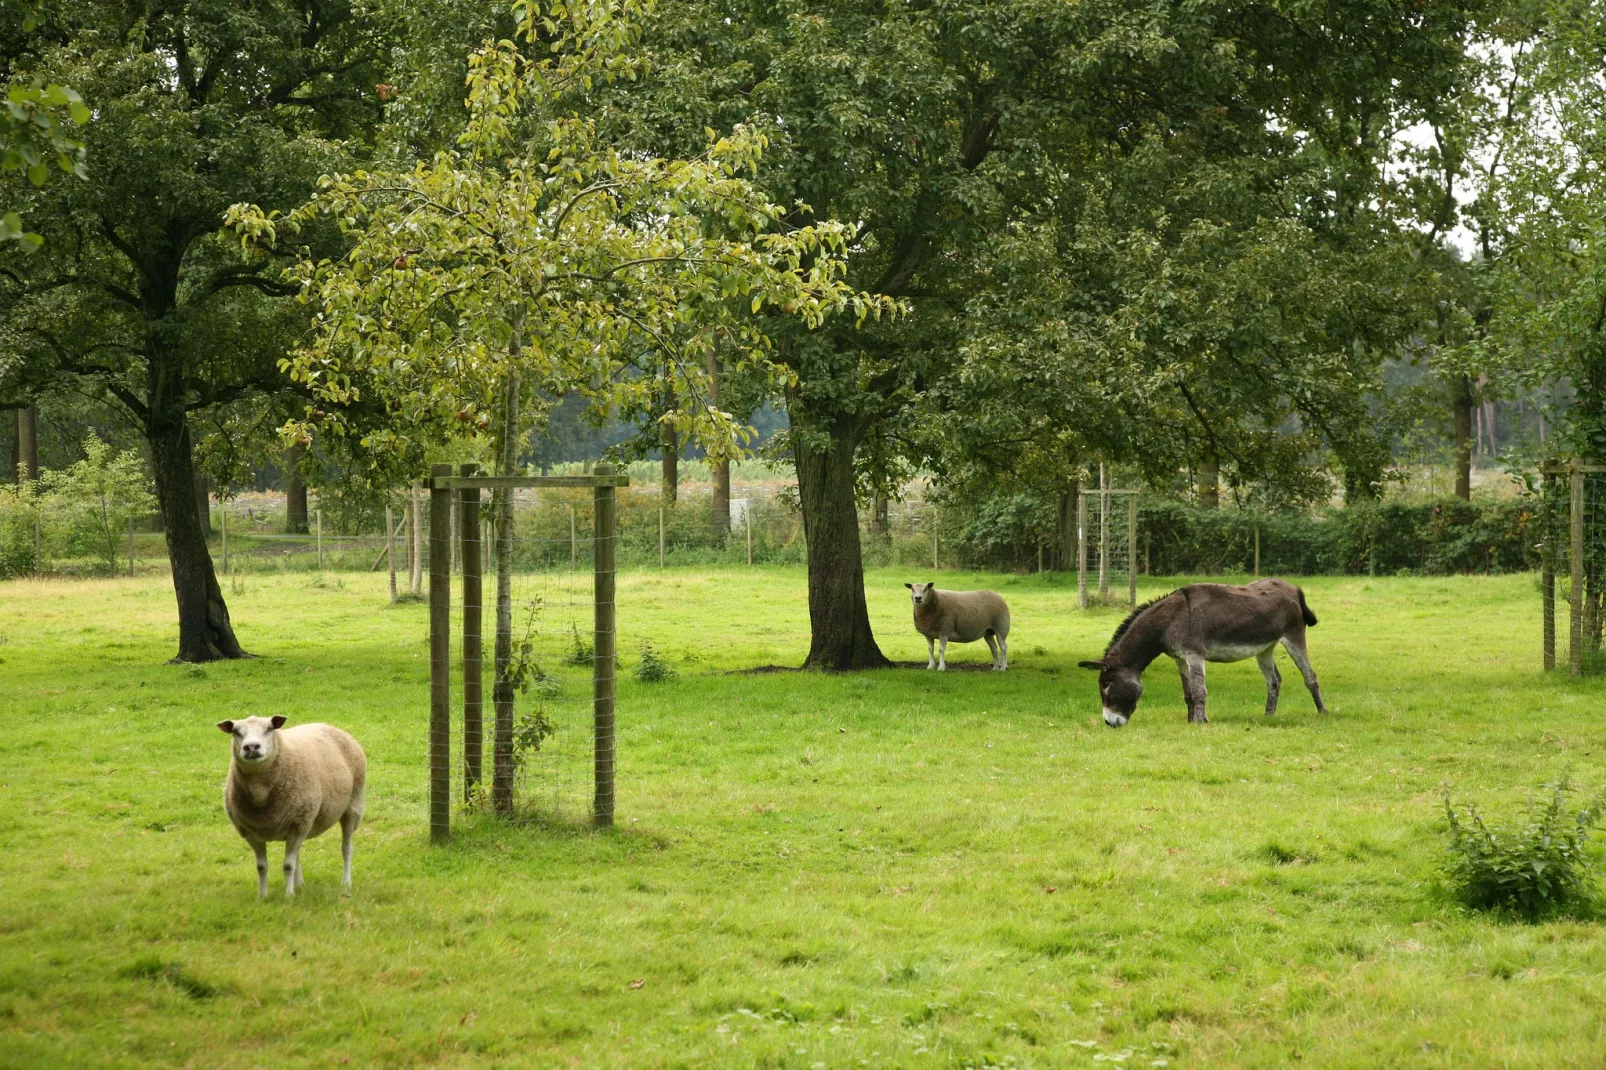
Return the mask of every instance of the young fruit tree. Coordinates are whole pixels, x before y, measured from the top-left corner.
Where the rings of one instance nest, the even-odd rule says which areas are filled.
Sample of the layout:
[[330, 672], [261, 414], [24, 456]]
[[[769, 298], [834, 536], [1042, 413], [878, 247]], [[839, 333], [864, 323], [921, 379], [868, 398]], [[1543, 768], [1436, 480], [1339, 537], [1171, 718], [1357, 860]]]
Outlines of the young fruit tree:
[[[363, 171], [326, 178], [312, 200], [284, 216], [239, 204], [229, 214], [247, 244], [272, 244], [324, 217], [335, 220], [352, 245], [341, 259], [303, 260], [292, 272], [316, 311], [313, 337], [286, 361], [287, 370], [315, 399], [305, 418], [286, 425], [290, 437], [342, 433], [350, 406], [379, 403], [392, 418], [362, 438], [369, 453], [403, 450], [416, 438], [491, 447], [498, 474], [513, 474], [519, 444], [565, 395], [579, 394], [598, 407], [645, 408], [665, 383], [681, 404], [659, 417], [679, 434], [726, 451], [748, 433], [733, 416], [704, 401], [708, 347], [718, 332], [725, 359], [769, 367], [760, 311], [777, 313], [813, 328], [850, 309], [859, 320], [893, 310], [890, 301], [854, 291], [843, 282], [845, 250], [856, 228], [834, 220], [788, 228], [785, 209], [766, 198], [750, 180], [766, 144], [761, 134], [740, 125], [723, 138], [709, 130], [706, 149], [694, 158], [673, 159], [622, 153], [603, 139], [585, 108], [590, 88], [637, 73], [638, 4], [599, 1], [516, 6], [520, 41], [490, 41], [469, 58], [465, 123], [456, 147], [410, 169]], [[513, 514], [512, 492], [499, 490], [494, 507], [496, 572], [494, 804], [504, 811], [512, 806], [511, 586]]]

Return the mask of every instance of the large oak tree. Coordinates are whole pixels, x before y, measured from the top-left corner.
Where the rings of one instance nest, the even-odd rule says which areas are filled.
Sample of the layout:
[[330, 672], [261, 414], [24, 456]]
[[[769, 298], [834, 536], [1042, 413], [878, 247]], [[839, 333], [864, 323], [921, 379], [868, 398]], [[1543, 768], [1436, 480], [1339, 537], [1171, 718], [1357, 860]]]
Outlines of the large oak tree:
[[116, 399], [140, 425], [149, 446], [178, 606], [178, 660], [198, 661], [243, 656], [205, 542], [194, 487], [195, 414], [288, 387], [276, 364], [306, 323], [272, 257], [245, 253], [221, 231], [228, 206], [243, 201], [284, 208], [304, 201], [319, 176], [347, 158], [344, 146], [378, 120], [379, 64], [389, 48], [374, 10], [345, 0], [253, 0], [236, 4], [143, 0], [114, 4], [73, 0], [50, 7], [34, 35], [13, 42], [4, 60], [10, 77], [74, 85], [96, 113], [82, 133], [88, 150], [84, 179], [22, 192], [28, 221], [46, 238], [42, 251], [7, 264], [0, 296], [6, 323], [0, 335], [0, 388], [13, 397], [32, 394], [48, 383], [81, 382]]

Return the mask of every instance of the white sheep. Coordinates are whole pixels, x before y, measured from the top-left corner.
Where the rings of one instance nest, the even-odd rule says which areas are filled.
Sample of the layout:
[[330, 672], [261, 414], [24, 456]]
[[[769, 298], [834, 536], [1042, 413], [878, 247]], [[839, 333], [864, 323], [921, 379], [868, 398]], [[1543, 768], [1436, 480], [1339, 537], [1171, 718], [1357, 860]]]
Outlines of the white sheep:
[[363, 815], [367, 760], [360, 745], [348, 733], [327, 724], [313, 723], [282, 730], [287, 717], [277, 716], [218, 721], [218, 729], [232, 736], [232, 759], [224, 791], [225, 808], [234, 827], [254, 849], [261, 899], [268, 895], [266, 842], [284, 841], [285, 895], [290, 898], [304, 882], [298, 857], [303, 842], [340, 822], [343, 834], [343, 889], [351, 889], [352, 839]]
[[1010, 628], [1010, 616], [1006, 603], [997, 593], [989, 591], [957, 591], [939, 590], [931, 583], [904, 584], [911, 591], [915, 628], [928, 639], [928, 669], [946, 670], [945, 654], [948, 641], [971, 642], [984, 637], [993, 656], [993, 670], [1007, 671], [1007, 638]]

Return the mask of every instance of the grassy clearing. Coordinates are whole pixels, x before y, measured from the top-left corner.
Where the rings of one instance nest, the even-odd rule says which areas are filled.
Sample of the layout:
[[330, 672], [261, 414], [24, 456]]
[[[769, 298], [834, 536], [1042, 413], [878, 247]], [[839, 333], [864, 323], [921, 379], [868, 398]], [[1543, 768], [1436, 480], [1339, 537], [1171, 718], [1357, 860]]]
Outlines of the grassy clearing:
[[[1020, 577], [938, 577], [950, 585], [996, 584], [1011, 600], [1017, 624], [1010, 675], [899, 670], [848, 676], [731, 674], [728, 670], [800, 659], [807, 627], [798, 570], [636, 572], [621, 577], [620, 832], [606, 835], [469, 817], [448, 849], [425, 844], [425, 607], [385, 605], [381, 576], [247, 577], [230, 596], [240, 635], [259, 661], [191, 668], [162, 664], [174, 645], [170, 591], [160, 579], [12, 582], [0, 591], [0, 1065], [382, 1065], [1077, 1066], [1129, 1051], [1124, 1065], [1600, 1065], [1606, 1058], [1606, 948], [1594, 920], [1516, 926], [1462, 914], [1434, 890], [1443, 836], [1439, 785], [1500, 805], [1569, 764], [1586, 788], [1601, 782], [1603, 684], [1537, 673], [1538, 596], [1531, 578], [1309, 580], [1313, 659], [1335, 713], [1318, 719], [1290, 667], [1279, 717], [1262, 718], [1263, 685], [1253, 662], [1211, 669], [1211, 726], [1186, 726], [1175, 672], [1157, 664], [1136, 719], [1119, 733], [1099, 725], [1092, 678], [1073, 664], [1100, 651], [1119, 613], [1074, 611], [1074, 586]], [[250, 856], [220, 808], [227, 743], [211, 725], [219, 718], [266, 711], [334, 722], [355, 732], [371, 758], [369, 820], [358, 840], [354, 897], [338, 897], [338, 835], [308, 844], [306, 896], [257, 904]], [[902, 573], [870, 576], [872, 619], [891, 657], [925, 660], [908, 618]], [[639, 684], [628, 671], [646, 638], [680, 671], [669, 683]], [[949, 650], [955, 661], [986, 659], [980, 645]]]

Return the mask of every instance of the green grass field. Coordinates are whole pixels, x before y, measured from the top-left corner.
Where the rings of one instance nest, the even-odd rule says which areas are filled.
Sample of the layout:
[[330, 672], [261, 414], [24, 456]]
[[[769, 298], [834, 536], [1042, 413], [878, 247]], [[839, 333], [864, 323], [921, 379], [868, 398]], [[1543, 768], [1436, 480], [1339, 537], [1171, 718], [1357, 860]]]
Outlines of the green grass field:
[[[996, 586], [1016, 618], [1011, 673], [742, 674], [731, 670], [801, 661], [808, 630], [800, 570], [630, 572], [620, 577], [619, 831], [465, 816], [450, 847], [428, 846], [425, 808], [426, 608], [387, 605], [379, 577], [250, 576], [229, 597], [239, 635], [259, 660], [194, 668], [164, 664], [175, 646], [172, 595], [163, 578], [0, 584], [0, 1066], [1020, 1066], [1599, 1066], [1606, 1062], [1606, 948], [1595, 920], [1519, 925], [1462, 913], [1435, 886], [1444, 841], [1440, 786], [1504, 809], [1567, 767], [1586, 788], [1602, 784], [1606, 685], [1538, 672], [1538, 595], [1533, 578], [1310, 579], [1311, 653], [1333, 713], [1320, 719], [1286, 661], [1282, 713], [1268, 722], [1255, 663], [1211, 667], [1210, 726], [1188, 726], [1170, 663], [1156, 664], [1133, 724], [1117, 732], [1099, 724], [1094, 679], [1074, 664], [1101, 651], [1118, 611], [1076, 612], [1073, 587], [1032, 577], [941, 576], [944, 586]], [[273, 712], [347, 727], [370, 756], [368, 819], [357, 841], [354, 896], [339, 897], [339, 833], [308, 843], [305, 895], [284, 903], [274, 850], [273, 900], [258, 903], [250, 851], [228, 825], [219, 796], [229, 751], [216, 719]], [[890, 657], [925, 661], [900, 582], [925, 577], [878, 572], [867, 579], [873, 622]], [[651, 687], [628, 677], [643, 637], [669, 656], [680, 677]], [[949, 650], [956, 662], [985, 660], [976, 645]]]

